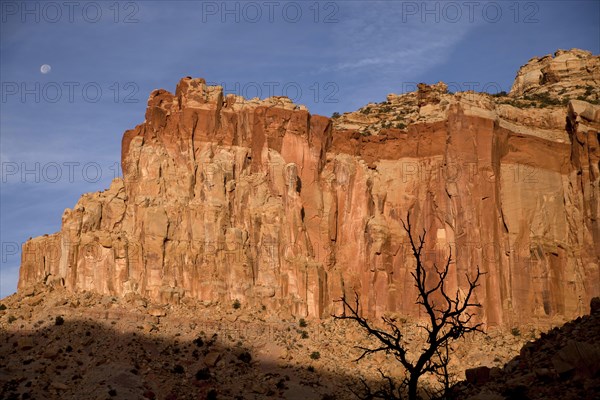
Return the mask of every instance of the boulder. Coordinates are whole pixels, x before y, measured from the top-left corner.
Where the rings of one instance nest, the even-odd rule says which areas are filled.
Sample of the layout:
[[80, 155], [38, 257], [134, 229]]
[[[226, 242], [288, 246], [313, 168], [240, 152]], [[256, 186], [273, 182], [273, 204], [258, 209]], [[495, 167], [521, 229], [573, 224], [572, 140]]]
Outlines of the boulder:
[[465, 372], [466, 379], [468, 383], [475, 385], [482, 385], [486, 383], [490, 380], [490, 373], [491, 369], [486, 366], [476, 367], [478, 368], [467, 369]]

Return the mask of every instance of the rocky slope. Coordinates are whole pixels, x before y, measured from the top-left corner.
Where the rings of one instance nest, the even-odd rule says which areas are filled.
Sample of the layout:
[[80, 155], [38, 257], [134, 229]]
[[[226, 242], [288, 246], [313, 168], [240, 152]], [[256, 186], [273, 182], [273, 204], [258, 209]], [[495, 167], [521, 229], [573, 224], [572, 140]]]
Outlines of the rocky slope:
[[[360, 377], [376, 385], [380, 378], [377, 368], [401, 380], [403, 373], [392, 356], [376, 355], [355, 363], [361, 352], [353, 347], [370, 345], [361, 329], [350, 321], [287, 319], [266, 308], [254, 309], [243, 303], [216, 304], [208, 305], [190, 298], [182, 305], [158, 305], [134, 294], [118, 297], [86, 292], [72, 292], [57, 284], [39, 283], [5, 299], [0, 304], [0, 399], [157, 399], [257, 399], [272, 398], [295, 399], [354, 399], [352, 392], [361, 390]], [[499, 368], [510, 359], [529, 338], [540, 335], [536, 329], [522, 329], [518, 336], [507, 330], [492, 330], [483, 335], [471, 335], [465, 345], [458, 347], [449, 366], [453, 382], [464, 377], [464, 369], [483, 365]], [[397, 317], [405, 333], [410, 354], [417, 354], [423, 339], [414, 319]], [[435, 387], [437, 380], [426, 375], [421, 381], [422, 387]]]
[[454, 388], [457, 393], [461, 393], [460, 398], [466, 398], [470, 393], [469, 400], [505, 400], [509, 399], [532, 400], [536, 399], [593, 400], [600, 398], [600, 327], [600, 298], [594, 298], [592, 302], [591, 313], [541, 334], [539, 338], [531, 341], [521, 348], [520, 354], [507, 363], [502, 369], [483, 367], [467, 370], [467, 381], [461, 383]]
[[[401, 222], [409, 212], [417, 230], [427, 229], [428, 269], [446, 258], [450, 247], [456, 260], [449, 285], [460, 289], [478, 265], [486, 273], [476, 294], [483, 307], [479, 316], [488, 326], [533, 323], [542, 326], [583, 314], [590, 298], [600, 293], [599, 106], [594, 104], [595, 89], [584, 99], [545, 101], [557, 92], [596, 82], [600, 57], [575, 50], [531, 61], [520, 69], [511, 96], [465, 93], [447, 94], [444, 85], [421, 85], [416, 93], [388, 96], [388, 101], [333, 119], [317, 116], [281, 97], [257, 101], [224, 94], [222, 88], [207, 86], [202, 79], [183, 78], [173, 94], [161, 89], [150, 94], [145, 121], [123, 135], [122, 152], [123, 179], [118, 179], [104, 192], [84, 195], [73, 209], [64, 210], [61, 232], [28, 241], [23, 247], [19, 291], [39, 282], [58, 283], [70, 291], [89, 290], [103, 295], [126, 296], [136, 293], [157, 303], [177, 304], [195, 299], [205, 302], [230, 304], [235, 299], [257, 310], [264, 307], [281, 315], [324, 317], [336, 312], [336, 299], [355, 290], [361, 296], [364, 313], [375, 317], [389, 311], [418, 316], [410, 272], [414, 268]], [[524, 98], [529, 91], [549, 93], [546, 97]], [[535, 70], [547, 77], [534, 82]]]

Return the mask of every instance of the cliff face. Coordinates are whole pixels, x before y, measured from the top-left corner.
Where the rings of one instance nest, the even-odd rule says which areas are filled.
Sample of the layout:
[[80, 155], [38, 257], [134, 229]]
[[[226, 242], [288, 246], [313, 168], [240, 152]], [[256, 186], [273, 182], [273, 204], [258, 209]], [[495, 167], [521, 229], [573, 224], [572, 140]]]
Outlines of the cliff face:
[[480, 317], [489, 324], [516, 324], [584, 313], [590, 298], [600, 293], [599, 160], [600, 107], [577, 99], [560, 106], [521, 109], [505, 99], [474, 93], [446, 94], [444, 85], [422, 86], [415, 93], [388, 96], [387, 102], [333, 119], [312, 115], [283, 97], [258, 101], [223, 95], [222, 87], [207, 87], [202, 79], [183, 78], [174, 95], [163, 90], [154, 91], [149, 98], [145, 122], [124, 134], [122, 146], [123, 179], [116, 179], [105, 192], [84, 195], [73, 209], [65, 209], [61, 232], [28, 241], [23, 247], [19, 289], [43, 279], [61, 281], [67, 288], [117, 295], [135, 292], [160, 302], [181, 302], [187, 298], [230, 302], [235, 299], [252, 306], [266, 305], [272, 312], [319, 317], [334, 313], [342, 293], [358, 292], [364, 312], [376, 316], [388, 311], [417, 314], [416, 295], [410, 274], [414, 265], [401, 222], [410, 211], [416, 234], [426, 228], [427, 266], [443, 263], [451, 248], [455, 261], [450, 279], [451, 287], [463, 287], [478, 265], [485, 273], [476, 294], [483, 306]]
[[582, 100], [598, 101], [600, 97], [600, 62], [597, 56], [593, 56], [591, 52], [577, 49], [567, 51], [559, 50], [553, 55], [549, 55], [539, 58], [533, 58], [519, 70], [510, 93], [511, 96], [534, 95], [540, 95], [547, 94], [559, 99], [570, 98], [578, 98]]

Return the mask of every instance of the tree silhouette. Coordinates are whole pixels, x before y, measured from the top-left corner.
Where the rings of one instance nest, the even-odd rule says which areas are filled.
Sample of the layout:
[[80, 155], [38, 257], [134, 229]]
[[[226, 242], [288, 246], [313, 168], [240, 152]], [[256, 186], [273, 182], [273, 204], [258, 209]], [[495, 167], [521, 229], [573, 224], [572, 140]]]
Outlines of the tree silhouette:
[[[407, 371], [407, 377], [399, 384], [379, 370], [384, 382], [382, 387], [373, 391], [366, 381], [362, 380], [366, 392], [363, 399], [402, 399], [403, 394], [407, 392], [409, 400], [418, 400], [418, 382], [420, 377], [427, 373], [435, 374], [444, 385], [446, 395], [450, 387], [448, 368], [451, 350], [450, 343], [472, 332], [483, 332], [481, 323], [472, 323], [473, 314], [468, 310], [473, 307], [482, 307], [479, 303], [471, 300], [481, 274], [479, 267], [473, 280], [467, 274], [468, 290], [462, 299], [458, 289], [454, 296], [447, 293], [446, 282], [452, 260], [452, 249], [441, 271], [435, 263], [433, 265], [437, 278], [433, 285], [427, 283], [428, 273], [424, 267], [421, 254], [425, 241], [426, 230], [414, 241], [409, 213], [403, 226], [408, 235], [413, 255], [416, 261], [415, 271], [411, 272], [418, 294], [415, 304], [419, 304], [425, 310], [427, 317], [427, 324], [417, 326], [424, 331], [427, 338], [419, 355], [410, 356], [402, 331], [391, 317], [382, 317], [385, 329], [379, 329], [359, 314], [359, 295], [355, 292], [354, 304], [349, 303], [345, 295], [340, 299], [344, 306], [343, 314], [334, 318], [356, 321], [368, 334], [376, 339], [373, 347], [356, 346], [362, 351], [362, 355], [354, 361], [359, 361], [368, 355], [380, 352], [394, 355], [396, 359]], [[437, 302], [433, 298], [442, 300]]]

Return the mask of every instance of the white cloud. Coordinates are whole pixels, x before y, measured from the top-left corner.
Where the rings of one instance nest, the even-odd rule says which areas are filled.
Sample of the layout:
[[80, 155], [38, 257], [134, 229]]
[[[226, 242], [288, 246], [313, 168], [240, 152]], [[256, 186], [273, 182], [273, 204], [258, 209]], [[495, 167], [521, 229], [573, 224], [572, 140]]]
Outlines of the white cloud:
[[435, 22], [423, 23], [419, 19], [403, 22], [400, 2], [371, 3], [367, 9], [364, 3], [359, 2], [355, 5], [343, 5], [347, 15], [340, 18], [340, 23], [333, 32], [336, 51], [329, 66], [322, 68], [320, 72], [328, 71], [346, 73], [372, 73], [388, 75], [400, 73], [405, 74], [413, 74], [427, 70], [445, 61], [452, 51], [476, 24]]

